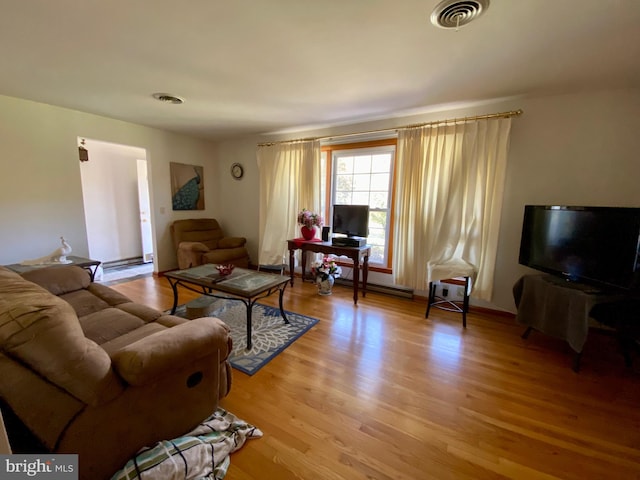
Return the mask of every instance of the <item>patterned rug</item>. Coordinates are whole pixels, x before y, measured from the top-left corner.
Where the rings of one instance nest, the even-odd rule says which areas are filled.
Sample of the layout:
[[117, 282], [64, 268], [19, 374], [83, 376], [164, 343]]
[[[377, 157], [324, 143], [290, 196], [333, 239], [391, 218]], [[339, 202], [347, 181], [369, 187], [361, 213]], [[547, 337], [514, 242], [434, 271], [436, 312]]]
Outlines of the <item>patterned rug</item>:
[[[278, 308], [255, 303], [252, 312], [252, 347], [250, 351], [246, 350], [247, 341], [246, 334], [246, 306], [239, 301], [219, 299], [214, 302], [211, 316], [221, 318], [230, 328], [233, 341], [233, 350], [230, 355], [230, 362], [233, 367], [249, 375], [254, 374], [316, 324], [318, 320], [301, 314], [285, 311], [289, 324], [285, 324]], [[186, 305], [179, 305], [176, 311], [176, 315], [185, 316]]]

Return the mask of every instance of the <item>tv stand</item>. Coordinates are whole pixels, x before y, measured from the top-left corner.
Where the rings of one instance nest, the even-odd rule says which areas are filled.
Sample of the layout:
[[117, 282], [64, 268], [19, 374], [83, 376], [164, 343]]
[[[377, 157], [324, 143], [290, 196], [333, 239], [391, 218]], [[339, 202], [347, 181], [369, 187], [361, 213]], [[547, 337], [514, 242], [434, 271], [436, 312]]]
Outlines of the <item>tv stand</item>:
[[600, 291], [590, 286], [573, 282], [568, 282], [564, 279], [548, 275], [525, 275], [518, 280], [513, 288], [514, 299], [517, 307], [516, 321], [528, 327], [522, 335], [522, 339], [527, 339], [533, 329], [546, 334], [566, 341], [574, 352], [573, 371], [579, 371], [582, 351], [587, 339], [589, 327], [590, 312], [595, 305], [608, 302], [618, 301], [624, 298], [624, 294]]

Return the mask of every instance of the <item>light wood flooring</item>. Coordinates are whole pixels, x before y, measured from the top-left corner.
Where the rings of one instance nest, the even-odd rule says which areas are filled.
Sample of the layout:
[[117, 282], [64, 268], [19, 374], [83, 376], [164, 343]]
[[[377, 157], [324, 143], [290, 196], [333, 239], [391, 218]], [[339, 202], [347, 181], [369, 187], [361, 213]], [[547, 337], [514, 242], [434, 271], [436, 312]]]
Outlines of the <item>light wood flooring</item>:
[[[319, 318], [320, 322], [251, 378], [235, 369], [232, 390], [220, 405], [264, 431], [263, 438], [248, 441], [232, 458], [227, 480], [264, 479], [497, 479], [640, 479], [640, 357], [633, 369], [626, 369], [613, 337], [596, 332], [591, 333], [583, 355], [581, 373], [571, 371], [572, 355], [565, 343], [534, 332], [527, 341], [520, 338], [524, 329], [511, 317], [470, 312], [467, 330], [462, 330], [460, 315], [433, 309], [429, 319], [424, 319], [425, 299], [408, 300], [370, 292], [354, 306], [350, 288], [336, 285], [332, 297], [317, 296], [314, 285], [297, 280], [285, 293], [285, 309]], [[166, 278], [149, 277], [113, 286], [133, 299], [161, 309], [171, 308], [172, 294]], [[196, 295], [182, 290], [179, 303], [184, 303]], [[277, 305], [277, 295], [262, 302]]]

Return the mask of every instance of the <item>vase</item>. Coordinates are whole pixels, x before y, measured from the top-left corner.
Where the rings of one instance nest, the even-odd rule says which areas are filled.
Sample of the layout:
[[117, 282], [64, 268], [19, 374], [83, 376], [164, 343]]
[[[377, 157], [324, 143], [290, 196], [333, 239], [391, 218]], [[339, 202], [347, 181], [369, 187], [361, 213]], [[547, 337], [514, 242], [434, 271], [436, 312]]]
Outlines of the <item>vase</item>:
[[309, 227], [303, 226], [301, 228], [301, 233], [304, 239], [308, 241], [313, 239], [315, 236], [315, 227], [307, 228]]
[[319, 274], [316, 278], [316, 283], [318, 287], [318, 295], [331, 295], [333, 286], [335, 281], [333, 275], [328, 275], [324, 276]]

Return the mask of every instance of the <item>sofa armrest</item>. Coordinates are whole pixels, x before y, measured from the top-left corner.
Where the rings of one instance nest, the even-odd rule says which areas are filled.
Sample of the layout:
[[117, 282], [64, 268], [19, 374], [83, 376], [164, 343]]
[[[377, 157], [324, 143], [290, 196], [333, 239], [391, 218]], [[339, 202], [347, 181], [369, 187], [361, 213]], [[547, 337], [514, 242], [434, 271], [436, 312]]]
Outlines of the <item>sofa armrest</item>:
[[242, 237], [224, 237], [219, 240], [218, 244], [218, 248], [235, 248], [244, 246], [246, 243], [246, 238]]
[[220, 361], [228, 357], [228, 328], [220, 319], [209, 317], [203, 317], [150, 335], [131, 344], [115, 352], [111, 356], [114, 368], [119, 375], [129, 384], [137, 386], [151, 382], [168, 372], [177, 370], [187, 365], [193, 361], [213, 354], [218, 351]]

